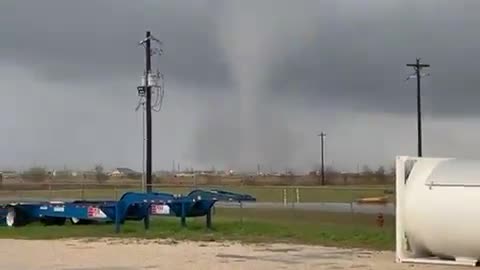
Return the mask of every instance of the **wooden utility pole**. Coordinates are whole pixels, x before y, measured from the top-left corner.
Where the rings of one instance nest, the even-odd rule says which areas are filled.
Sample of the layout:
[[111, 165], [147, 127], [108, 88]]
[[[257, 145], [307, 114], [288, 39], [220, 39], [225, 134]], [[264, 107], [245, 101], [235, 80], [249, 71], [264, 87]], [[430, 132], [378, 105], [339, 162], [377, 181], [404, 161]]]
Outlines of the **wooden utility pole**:
[[149, 85], [149, 78], [151, 70], [151, 39], [150, 41], [151, 34], [149, 30], [146, 33], [145, 55], [146, 63], [145, 77], [146, 103], [146, 186], [147, 192], [152, 192], [152, 130], [151, 94], [151, 88]]
[[417, 121], [418, 151], [418, 157], [422, 157], [422, 131], [421, 112], [421, 79], [422, 75], [421, 73], [421, 69], [426, 67], [430, 67], [430, 65], [428, 64], [421, 64], [420, 62], [420, 58], [417, 58], [415, 64], [407, 64], [408, 67], [414, 67], [415, 71], [416, 71], [417, 85]]
[[325, 185], [325, 174], [324, 157], [324, 148], [325, 142], [324, 142], [326, 135], [326, 133], [322, 132], [318, 135], [321, 139], [321, 175], [321, 185]]

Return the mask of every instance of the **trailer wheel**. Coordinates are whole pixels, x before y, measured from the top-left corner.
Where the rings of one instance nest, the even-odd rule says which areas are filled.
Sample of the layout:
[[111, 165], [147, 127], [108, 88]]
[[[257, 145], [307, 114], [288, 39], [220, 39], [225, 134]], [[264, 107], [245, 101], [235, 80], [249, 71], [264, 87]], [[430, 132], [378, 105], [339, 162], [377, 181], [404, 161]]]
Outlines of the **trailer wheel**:
[[12, 227], [17, 226], [16, 221], [16, 213], [15, 208], [11, 207], [9, 207], [8, 210], [5, 220], [6, 224], [8, 227]]
[[74, 217], [70, 218], [71, 225], [72, 224], [76, 225], [81, 223], [81, 220], [79, 218]]
[[75, 217], [71, 217], [70, 219], [70, 223], [74, 225], [81, 225], [90, 224], [94, 222], [91, 220], [84, 219], [80, 219]]
[[7, 214], [5, 218], [5, 224], [9, 227], [17, 227], [26, 225], [29, 221], [21, 209], [19, 209], [14, 206], [8, 206], [7, 209]]
[[41, 220], [41, 223], [45, 225], [56, 225], [61, 226], [65, 224], [66, 220], [66, 218], [56, 217], [49, 217]]
[[66, 221], [66, 218], [58, 218], [57, 220], [56, 218], [55, 225], [57, 225], [61, 226], [65, 225]]
[[71, 217], [70, 219], [70, 223], [73, 225], [84, 225], [96, 223], [96, 221], [94, 220], [86, 219], [82, 219], [74, 217]]

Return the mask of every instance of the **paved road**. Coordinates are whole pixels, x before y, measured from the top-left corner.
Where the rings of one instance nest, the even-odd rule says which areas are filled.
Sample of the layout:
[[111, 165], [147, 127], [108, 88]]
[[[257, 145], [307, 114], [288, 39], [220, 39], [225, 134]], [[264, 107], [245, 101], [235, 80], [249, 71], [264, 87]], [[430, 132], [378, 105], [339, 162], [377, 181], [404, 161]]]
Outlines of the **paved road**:
[[[290, 203], [286, 205], [282, 203], [268, 202], [244, 202], [242, 205], [243, 208], [259, 208], [282, 209], [296, 209], [316, 211], [336, 212], [353, 213], [375, 214], [382, 213], [388, 215], [395, 215], [395, 209], [393, 204], [379, 205], [372, 205], [352, 203], [326, 203], [328, 202], [320, 203]], [[220, 202], [216, 203], [217, 207], [233, 208], [231, 207], [239, 208], [241, 204], [235, 203], [229, 203]]]

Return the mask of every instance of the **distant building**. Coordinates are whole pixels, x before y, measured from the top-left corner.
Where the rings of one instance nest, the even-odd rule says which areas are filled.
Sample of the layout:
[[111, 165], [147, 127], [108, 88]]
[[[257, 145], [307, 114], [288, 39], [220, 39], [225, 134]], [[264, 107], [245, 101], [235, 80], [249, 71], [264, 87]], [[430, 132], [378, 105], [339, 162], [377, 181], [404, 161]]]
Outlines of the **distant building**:
[[4, 171], [0, 171], [1, 176], [2, 174], [3, 179], [15, 179], [19, 178], [19, 174], [15, 171], [9, 170], [2, 170]]
[[173, 176], [175, 177], [195, 177], [195, 174], [193, 173], [178, 173]]
[[126, 176], [139, 174], [141, 174], [131, 169], [127, 168], [116, 168], [109, 174], [113, 177], [126, 177]]

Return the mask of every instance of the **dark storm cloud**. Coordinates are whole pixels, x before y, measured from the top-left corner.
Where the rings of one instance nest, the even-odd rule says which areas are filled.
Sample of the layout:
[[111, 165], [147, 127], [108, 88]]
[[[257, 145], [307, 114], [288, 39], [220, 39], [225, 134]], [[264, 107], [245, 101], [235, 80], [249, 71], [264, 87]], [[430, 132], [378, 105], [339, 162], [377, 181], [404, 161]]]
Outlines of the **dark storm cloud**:
[[205, 1], [188, 2], [150, 1], [25, 1], [1, 1], [0, 6], [0, 35], [2, 39], [0, 46], [0, 57], [2, 61], [32, 68], [41, 76], [50, 80], [62, 80], [79, 82], [93, 80], [110, 80], [114, 78], [134, 78], [137, 73], [139, 78], [143, 65], [143, 49], [136, 44], [145, 36], [145, 30], [151, 30], [164, 44], [165, 55], [160, 58], [162, 71], [169, 75], [169, 80], [178, 81], [194, 85], [198, 84], [214, 88], [225, 87], [228, 83], [228, 74], [225, 63], [214, 39], [215, 29], [210, 14], [210, 4]]
[[480, 37], [479, 33], [480, 18], [478, 14], [480, 2], [470, 1], [415, 1], [385, 1], [398, 3], [393, 9], [376, 12], [370, 7], [371, 2], [365, 3], [366, 9], [371, 11], [362, 16], [360, 12], [350, 12], [351, 16], [335, 17], [339, 10], [333, 9], [328, 19], [322, 19], [319, 23], [327, 26], [319, 26], [309, 41], [278, 60], [270, 72], [270, 90], [299, 96], [315, 104], [322, 101], [339, 104], [370, 112], [409, 113], [415, 112], [415, 97], [416, 81], [412, 80], [407, 83], [403, 80], [414, 71], [404, 66], [408, 63], [414, 63], [416, 57], [422, 57], [425, 62], [431, 64], [431, 69], [425, 71], [433, 75], [423, 80], [424, 89], [430, 92], [424, 101], [430, 103], [434, 114], [441, 117], [449, 116], [479, 114], [480, 110], [476, 103], [480, 98], [478, 69], [480, 71]]
[[[435, 89], [432, 101], [435, 112], [442, 115], [477, 114], [478, 108], [474, 101], [480, 98], [480, 93], [477, 89], [480, 54], [479, 15], [480, 3], [473, 1], [369, 1], [359, 4], [352, 1], [305, 1], [295, 4], [283, 1], [245, 1], [235, 7], [244, 16], [253, 12], [259, 27], [277, 16], [281, 17], [280, 22], [287, 20], [286, 26], [294, 25], [301, 15], [315, 18], [308, 26], [309, 34], [295, 40], [288, 38], [289, 28], [264, 28], [270, 32], [287, 37], [279, 43], [269, 43], [269, 51], [278, 51], [265, 73], [268, 78], [265, 88], [275, 94], [294, 93], [314, 103], [327, 99], [341, 106], [355, 107], [361, 110], [400, 113], [410, 112], [416, 108], [409, 95], [415, 86], [413, 81], [407, 84], [403, 80], [411, 71], [404, 66], [419, 56], [432, 65], [429, 87]], [[145, 29], [152, 29], [163, 40], [166, 53], [161, 59], [162, 70], [172, 80], [208, 88], [228, 88], [232, 85], [229, 59], [223, 50], [225, 45], [218, 41], [219, 16], [225, 3], [214, 1], [179, 2], [129, 1], [49, 1], [5, 1], [0, 4], [0, 37], [0, 59], [33, 68], [42, 76], [51, 80], [68, 80], [83, 81], [130, 77], [143, 67], [142, 49], [135, 45], [142, 37]], [[233, 42], [246, 43], [256, 42], [243, 36]]]
[[[164, 42], [165, 55], [160, 58], [160, 66], [167, 79], [167, 103], [155, 120], [154, 156], [158, 164], [168, 168], [172, 159], [188, 159], [193, 164], [253, 168], [257, 162], [274, 166], [310, 166], [318, 156], [316, 133], [320, 127], [336, 138], [328, 142], [333, 156], [344, 164], [359, 162], [377, 164], [410, 146], [415, 137], [414, 124], [410, 118], [415, 111], [415, 81], [403, 81], [413, 71], [404, 66], [419, 57], [432, 65], [431, 76], [424, 79], [424, 103], [441, 123], [449, 123], [445, 118], [478, 115], [480, 46], [480, 1], [351, 0], [301, 1], [267, 0], [209, 1], [112, 1], [30, 1], [0, 1], [0, 59], [2, 103], [0, 118], [9, 128], [0, 141], [4, 160], [21, 152], [20, 162], [35, 155], [40, 160], [50, 148], [61, 152], [48, 152], [48, 160], [90, 163], [93, 157], [114, 163], [139, 164], [139, 159], [130, 154], [138, 150], [137, 145], [121, 143], [139, 141], [139, 114], [134, 114], [135, 98], [134, 85], [138, 83], [143, 67], [143, 50], [137, 44], [148, 28]], [[363, 148], [378, 144], [386, 136], [399, 143], [376, 147], [367, 156]], [[72, 146], [77, 155], [73, 157], [66, 149], [73, 143], [63, 137], [74, 136], [79, 146]], [[29, 82], [19, 95], [9, 91], [23, 80]], [[479, 129], [470, 122], [457, 127]], [[448, 138], [463, 138], [452, 130]], [[9, 133], [22, 135], [10, 140]], [[470, 148], [462, 145], [458, 153]], [[28, 106], [20, 106], [26, 98]], [[436, 143], [443, 144], [440, 136]], [[71, 107], [65, 100], [75, 103]]]
[[[404, 82], [412, 70], [404, 66], [420, 56], [432, 65], [431, 76], [424, 80], [424, 103], [436, 117], [477, 115], [480, 111], [472, 100], [480, 99], [480, 93], [474, 93], [477, 77], [474, 71], [477, 67], [474, 61], [480, 54], [468, 49], [478, 47], [480, 40], [474, 32], [479, 21], [477, 14], [480, 5], [474, 2], [457, 3], [436, 1], [302, 1], [300, 5], [285, 1], [238, 1], [225, 4], [225, 8], [219, 19], [219, 41], [228, 59], [233, 83], [232, 87], [237, 90], [240, 106], [247, 112], [255, 111], [246, 123], [241, 118], [233, 123], [226, 123], [228, 118], [213, 108], [205, 120], [223, 124], [210, 129], [202, 125], [196, 146], [198, 153], [208, 153], [209, 141], [218, 142], [222, 150], [228, 150], [230, 156], [237, 155], [239, 160], [247, 161], [249, 155], [265, 160], [263, 154], [276, 163], [288, 164], [301, 152], [302, 138], [293, 136], [289, 121], [270, 121], [272, 127], [261, 123], [260, 119], [269, 119], [266, 114], [283, 110], [292, 111], [287, 100], [291, 98], [304, 100], [303, 104], [312, 109], [319, 106], [326, 107], [331, 111], [342, 112], [346, 109], [366, 113], [386, 113], [400, 116], [415, 113], [415, 81]], [[462, 65], [462, 83], [452, 79], [452, 66]], [[374, 131], [374, 125], [383, 126], [384, 122], [370, 123], [364, 125]], [[332, 120], [324, 121], [323, 126], [330, 125]], [[277, 114], [273, 119], [280, 119]]]

